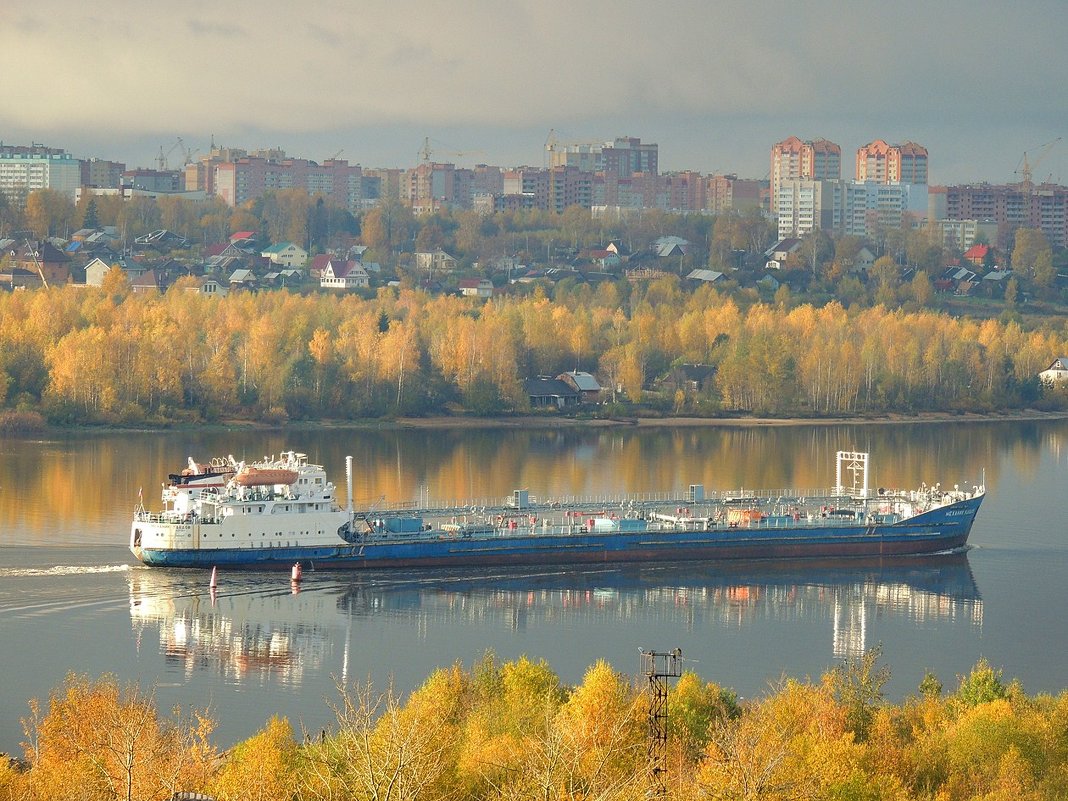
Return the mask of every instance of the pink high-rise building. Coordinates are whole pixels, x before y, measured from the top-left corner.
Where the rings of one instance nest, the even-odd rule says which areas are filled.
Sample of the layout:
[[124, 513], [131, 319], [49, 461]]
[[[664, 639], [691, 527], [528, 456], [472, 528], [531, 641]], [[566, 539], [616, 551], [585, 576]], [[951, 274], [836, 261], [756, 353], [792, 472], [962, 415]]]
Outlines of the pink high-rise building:
[[928, 184], [928, 152], [926, 148], [914, 142], [891, 145], [880, 139], [858, 148], [856, 156], [856, 180], [862, 182], [872, 182], [884, 184], [902, 183], [917, 184]]
[[778, 213], [777, 198], [782, 181], [797, 179], [826, 180], [835, 180], [841, 178], [841, 150], [840, 146], [826, 139], [803, 141], [794, 135], [772, 146], [771, 152], [770, 186], [771, 210], [774, 215]]

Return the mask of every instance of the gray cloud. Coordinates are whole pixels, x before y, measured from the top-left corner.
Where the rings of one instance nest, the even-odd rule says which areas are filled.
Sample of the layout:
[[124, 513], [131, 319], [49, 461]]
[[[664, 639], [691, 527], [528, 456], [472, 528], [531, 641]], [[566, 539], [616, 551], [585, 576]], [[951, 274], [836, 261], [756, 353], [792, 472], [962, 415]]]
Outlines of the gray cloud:
[[[387, 152], [361, 154], [346, 142], [366, 131], [471, 130], [486, 150], [524, 130], [533, 139], [529, 152], [511, 152], [507, 163], [537, 160], [548, 127], [589, 131], [598, 139], [625, 133], [661, 142], [662, 161], [672, 166], [764, 173], [768, 146], [785, 135], [827, 136], [848, 149], [876, 137], [920, 140], [932, 150], [932, 166], [992, 162], [994, 152], [1017, 156], [1029, 147], [1066, 134], [1068, 51], [1059, 40], [1068, 22], [1068, 6], [1059, 0], [1022, 0], [1009, 8], [996, 0], [935, 0], [925, 3], [813, 0], [799, 5], [773, 0], [666, 0], [654, 8], [645, 0], [590, 1], [560, 0], [480, 0], [433, 4], [411, 0], [326, 0], [302, 7], [280, 0], [195, 0], [173, 6], [104, 0], [87, 5], [75, 0], [14, 0], [9, 22], [0, 26], [0, 46], [11, 63], [35, 64], [6, 89], [0, 125], [4, 131], [33, 131], [38, 141], [75, 131], [82, 141], [100, 141], [212, 131], [234, 141], [243, 132], [258, 131], [292, 150], [332, 131], [354, 160], [386, 162]], [[1046, 162], [1065, 173], [1067, 144]]]

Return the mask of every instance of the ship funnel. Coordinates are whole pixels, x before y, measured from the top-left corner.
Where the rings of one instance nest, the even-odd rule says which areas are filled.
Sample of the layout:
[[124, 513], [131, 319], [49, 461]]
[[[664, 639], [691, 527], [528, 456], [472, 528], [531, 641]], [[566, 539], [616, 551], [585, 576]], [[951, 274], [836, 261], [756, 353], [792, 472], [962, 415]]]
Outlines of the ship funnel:
[[352, 464], [352, 455], [346, 456], [346, 477], [347, 499], [347, 510], [350, 524], [352, 522], [354, 513], [353, 506], [353, 487]]

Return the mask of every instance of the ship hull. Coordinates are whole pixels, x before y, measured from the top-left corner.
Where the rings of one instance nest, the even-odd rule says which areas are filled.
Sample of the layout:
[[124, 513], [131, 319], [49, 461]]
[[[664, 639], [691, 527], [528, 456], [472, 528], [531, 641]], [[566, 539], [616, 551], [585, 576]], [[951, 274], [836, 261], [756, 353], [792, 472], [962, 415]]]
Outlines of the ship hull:
[[361, 569], [572, 564], [578, 565], [638, 562], [915, 556], [964, 549], [983, 495], [975, 496], [893, 524], [875, 525], [851, 524], [716, 528], [704, 532], [695, 530], [554, 534], [501, 535], [462, 537], [440, 533], [403, 539], [349, 543], [339, 539], [337, 544], [281, 548], [137, 549], [134, 554], [147, 565], [167, 567], [230, 567], [248, 569], [287, 569], [297, 562], [319, 569]]

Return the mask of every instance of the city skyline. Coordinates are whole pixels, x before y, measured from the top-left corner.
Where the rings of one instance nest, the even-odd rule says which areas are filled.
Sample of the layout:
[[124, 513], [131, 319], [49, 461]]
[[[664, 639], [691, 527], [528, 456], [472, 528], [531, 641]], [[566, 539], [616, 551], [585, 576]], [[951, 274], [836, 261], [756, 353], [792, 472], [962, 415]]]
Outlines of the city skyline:
[[765, 178], [769, 147], [788, 136], [834, 141], [846, 155], [876, 139], [920, 142], [929, 150], [931, 184], [1019, 181], [1024, 151], [1037, 166], [1033, 178], [1068, 182], [1068, 143], [1045, 144], [1068, 134], [1067, 49], [1057, 40], [1068, 19], [1068, 7], [1057, 0], [1029, 0], [1007, 11], [1002, 3], [935, 0], [911, 15], [895, 4], [856, 3], [847, 15], [829, 2], [815, 0], [788, 11], [770, 0], [752, 3], [673, 0], [656, 8], [630, 0], [613, 3], [520, 2], [504, 6], [480, 0], [435, 7], [412, 4], [326, 2], [300, 12], [278, 2], [192, 2], [177, 7], [133, 6], [107, 0], [86, 7], [71, 0], [14, 1], [4, 12], [0, 41], [13, 63], [34, 64], [6, 87], [0, 134], [5, 143], [43, 142], [79, 156], [125, 161], [129, 167], [149, 167], [181, 137], [186, 148], [206, 155], [211, 143], [249, 149], [280, 147], [292, 155], [320, 161], [336, 155], [367, 167], [408, 167], [417, 164], [424, 137], [431, 137], [435, 161], [541, 166], [550, 129], [561, 144], [633, 136], [660, 146], [660, 172], [687, 170]]

